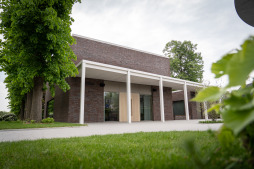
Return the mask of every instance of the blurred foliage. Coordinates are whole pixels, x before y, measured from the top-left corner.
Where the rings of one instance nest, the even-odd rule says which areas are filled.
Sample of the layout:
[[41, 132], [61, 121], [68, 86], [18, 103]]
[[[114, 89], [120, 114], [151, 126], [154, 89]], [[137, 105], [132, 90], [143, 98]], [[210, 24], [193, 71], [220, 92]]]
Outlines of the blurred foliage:
[[[250, 156], [246, 160], [250, 164], [254, 165], [254, 89], [253, 78], [252, 83], [246, 84], [250, 74], [254, 69], [254, 37], [250, 36], [241, 46], [241, 49], [233, 53], [226, 54], [223, 58], [212, 65], [212, 72], [215, 74], [216, 78], [220, 78], [222, 76], [227, 75], [229, 78], [228, 84], [224, 87], [208, 87], [199, 92], [193, 101], [214, 101], [219, 100], [223, 95], [226, 98], [222, 100], [221, 104], [214, 105], [211, 109], [217, 111], [222, 115], [224, 122], [223, 127], [218, 135], [218, 139], [224, 147], [232, 147], [235, 145], [232, 145], [233, 139], [241, 139], [241, 142], [239, 142], [246, 150]], [[237, 159], [234, 163], [241, 163]], [[228, 158], [231, 158], [233, 156], [229, 154]], [[224, 150], [229, 151], [229, 149], [227, 148]]]
[[48, 110], [47, 108], [48, 116], [52, 118], [53, 118], [54, 112], [54, 100], [50, 100], [48, 103]]

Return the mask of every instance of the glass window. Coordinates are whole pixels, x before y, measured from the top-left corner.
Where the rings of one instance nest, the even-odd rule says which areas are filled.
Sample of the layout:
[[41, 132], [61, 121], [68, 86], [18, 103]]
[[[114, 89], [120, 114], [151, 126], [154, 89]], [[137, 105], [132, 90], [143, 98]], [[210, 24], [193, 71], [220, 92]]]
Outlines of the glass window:
[[105, 108], [105, 121], [119, 121], [119, 94], [115, 92], [104, 92]]
[[140, 95], [140, 117], [141, 115], [140, 119], [143, 120], [153, 120], [152, 111], [152, 96], [150, 95]]
[[174, 116], [179, 115], [185, 115], [185, 110], [184, 101], [174, 101], [173, 104], [173, 110]]

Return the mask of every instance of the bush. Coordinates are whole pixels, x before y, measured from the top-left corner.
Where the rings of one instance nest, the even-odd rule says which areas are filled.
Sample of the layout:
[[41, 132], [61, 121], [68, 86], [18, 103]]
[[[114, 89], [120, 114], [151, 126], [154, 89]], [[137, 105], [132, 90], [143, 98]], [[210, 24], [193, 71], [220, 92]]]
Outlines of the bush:
[[35, 123], [36, 121], [35, 120], [31, 120], [30, 123]]
[[199, 121], [199, 123], [223, 123], [223, 121], [221, 120], [211, 121], [207, 120], [209, 121]]
[[2, 117], [4, 115], [9, 114], [9, 112], [4, 111], [0, 111], [0, 117]]
[[54, 121], [54, 119], [49, 117], [44, 119], [40, 122], [45, 123], [53, 123]]
[[16, 115], [12, 113], [7, 113], [9, 114], [6, 114], [0, 117], [0, 121], [17, 121], [17, 116]]

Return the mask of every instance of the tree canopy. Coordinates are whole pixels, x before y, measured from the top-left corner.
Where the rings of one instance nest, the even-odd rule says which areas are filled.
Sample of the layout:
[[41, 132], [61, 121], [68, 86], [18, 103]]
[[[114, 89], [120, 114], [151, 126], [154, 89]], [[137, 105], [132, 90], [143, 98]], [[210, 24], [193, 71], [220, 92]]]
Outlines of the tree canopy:
[[[53, 96], [54, 94], [55, 85], [59, 86], [64, 92], [70, 88], [65, 79], [70, 76], [75, 76], [78, 72], [73, 61], [77, 58], [69, 46], [75, 42], [71, 34], [70, 26], [74, 20], [70, 16], [73, 4], [76, 2], [80, 2], [80, 0], [4, 0], [0, 2], [2, 10], [0, 17], [1, 21], [0, 26], [0, 32], [3, 36], [4, 40], [0, 44], [0, 64], [1, 68], [0, 71], [5, 71], [7, 75], [5, 82], [9, 92], [8, 97], [10, 100], [10, 107], [12, 112], [18, 113], [22, 108], [22, 102], [27, 101], [26, 97], [29, 92], [33, 92], [32, 96], [36, 96], [31, 100], [39, 100], [35, 97], [40, 97], [42, 92], [42, 87], [35, 88], [36, 86], [42, 86], [48, 83]], [[35, 107], [40, 107], [40, 105], [32, 104]], [[34, 120], [39, 120], [40, 118]]]
[[182, 42], [180, 41], [172, 40], [166, 44], [164, 49], [163, 51], [164, 55], [169, 57], [170, 62], [170, 66], [171, 76], [177, 78], [188, 80], [196, 82], [201, 82], [203, 79], [203, 65], [204, 63], [202, 59], [201, 53], [197, 52], [196, 53], [197, 48], [197, 44], [192, 44], [192, 42], [190, 41], [186, 41]]

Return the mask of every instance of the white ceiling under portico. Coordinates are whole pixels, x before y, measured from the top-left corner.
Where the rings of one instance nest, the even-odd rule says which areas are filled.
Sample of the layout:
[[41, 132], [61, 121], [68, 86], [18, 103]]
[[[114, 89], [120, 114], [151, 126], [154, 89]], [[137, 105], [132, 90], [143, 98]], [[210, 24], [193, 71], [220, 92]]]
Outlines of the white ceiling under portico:
[[189, 91], [196, 91], [204, 87], [202, 84], [194, 82], [188, 81], [160, 75], [129, 69], [121, 67], [109, 65], [91, 61], [84, 60], [77, 64], [77, 65], [79, 72], [78, 77], [81, 77], [81, 66], [80, 66], [82, 62], [85, 63], [85, 77], [88, 78], [98, 79], [110, 81], [121, 82], [126, 82], [127, 72], [130, 71], [131, 83], [135, 84], [139, 84], [155, 86], [159, 86], [159, 82], [161, 77], [162, 77], [163, 85], [165, 87], [169, 87], [173, 89], [174, 90], [183, 90], [184, 83], [186, 83], [188, 92]]

